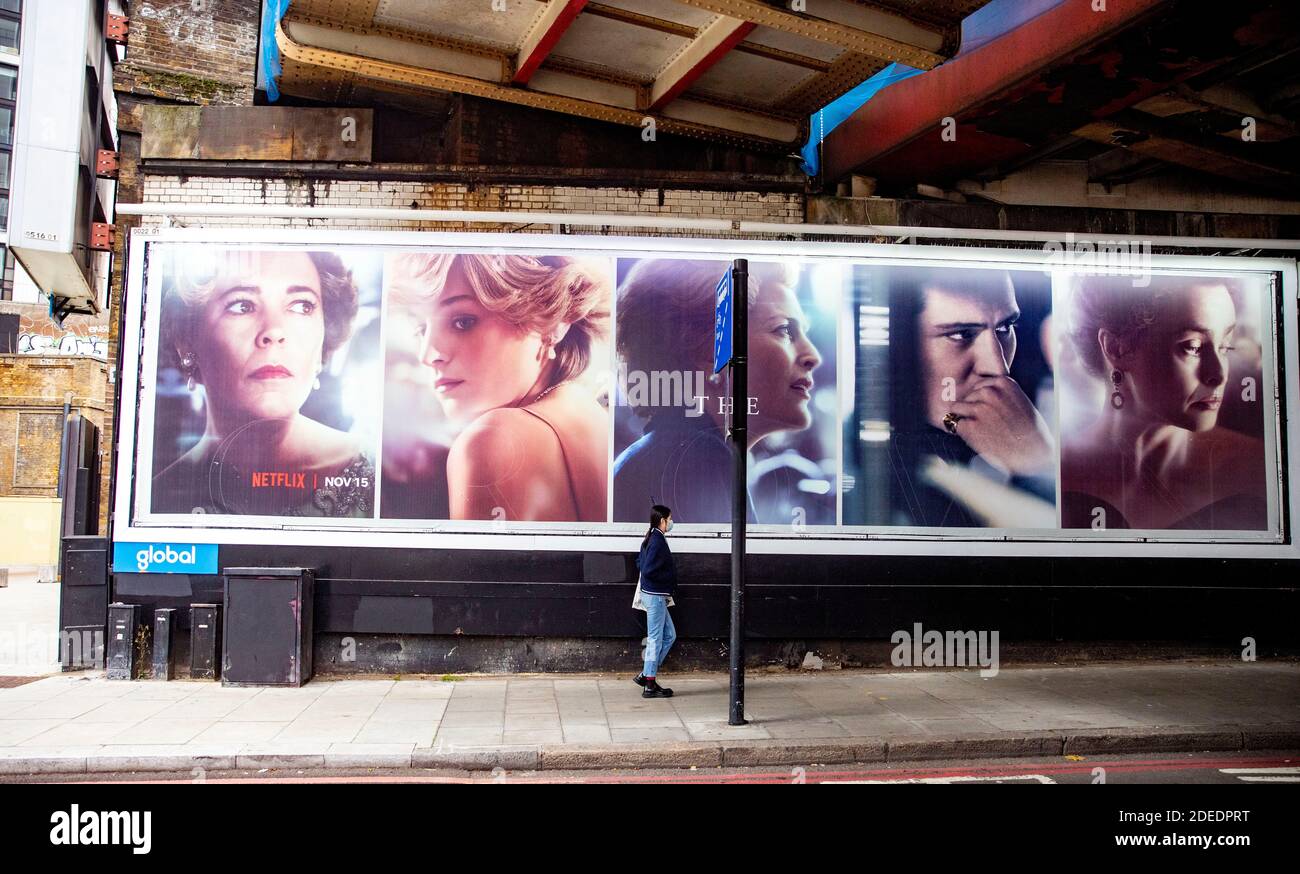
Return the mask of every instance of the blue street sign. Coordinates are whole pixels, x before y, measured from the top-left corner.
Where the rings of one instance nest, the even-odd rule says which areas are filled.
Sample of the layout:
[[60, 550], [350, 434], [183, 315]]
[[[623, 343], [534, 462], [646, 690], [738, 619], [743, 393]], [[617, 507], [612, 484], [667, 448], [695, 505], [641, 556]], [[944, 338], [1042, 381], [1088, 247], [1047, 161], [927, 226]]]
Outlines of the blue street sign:
[[717, 373], [728, 365], [733, 353], [732, 330], [732, 303], [733, 293], [732, 270], [729, 266], [720, 280], [716, 288], [714, 363], [713, 373]]

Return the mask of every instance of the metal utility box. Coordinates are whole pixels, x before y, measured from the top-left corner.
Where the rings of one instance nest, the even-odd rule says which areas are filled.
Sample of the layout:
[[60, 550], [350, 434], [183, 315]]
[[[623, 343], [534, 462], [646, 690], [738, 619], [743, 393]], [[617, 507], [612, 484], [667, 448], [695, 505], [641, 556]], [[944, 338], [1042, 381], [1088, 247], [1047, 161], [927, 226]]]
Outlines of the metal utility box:
[[221, 623], [221, 604], [192, 604], [190, 609], [191, 629], [190, 673], [191, 679], [203, 679], [214, 680], [219, 677], [220, 667]]
[[60, 636], [60, 663], [63, 671], [70, 671], [100, 668], [104, 666], [105, 652], [105, 625], [95, 625], [67, 626], [62, 628]]
[[222, 665], [222, 684], [237, 686], [300, 686], [312, 677], [313, 616], [315, 571], [308, 568], [228, 568], [224, 570], [225, 590]]
[[154, 623], [152, 657], [152, 678], [156, 680], [172, 680], [175, 673], [174, 642], [175, 620], [176, 610], [172, 608], [159, 608], [154, 611]]
[[62, 540], [59, 618], [61, 662], [63, 671], [102, 667], [105, 653], [107, 612], [110, 596], [108, 561], [108, 542], [106, 538], [95, 536], [64, 536]]
[[109, 634], [107, 644], [107, 678], [111, 680], [133, 680], [138, 678], [142, 662], [137, 653], [137, 640], [142, 630], [140, 619], [140, 606], [135, 604], [114, 603], [109, 605], [108, 612]]

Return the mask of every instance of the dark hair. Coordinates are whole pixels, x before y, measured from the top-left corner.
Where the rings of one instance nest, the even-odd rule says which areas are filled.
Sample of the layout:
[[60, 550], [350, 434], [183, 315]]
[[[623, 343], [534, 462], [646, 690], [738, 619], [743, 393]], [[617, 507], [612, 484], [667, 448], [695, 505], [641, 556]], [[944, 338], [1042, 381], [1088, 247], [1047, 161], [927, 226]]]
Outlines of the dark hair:
[[671, 516], [671, 509], [665, 506], [656, 504], [652, 506], [650, 517], [649, 528], [643, 540], [642, 546], [643, 550], [654, 530], [658, 529], [661, 521]]
[[1159, 321], [1161, 308], [1171, 300], [1186, 295], [1194, 288], [1225, 287], [1238, 313], [1243, 305], [1243, 284], [1239, 278], [1210, 275], [1156, 275], [1149, 278], [1147, 287], [1135, 286], [1132, 277], [1088, 276], [1076, 280], [1070, 302], [1068, 334], [1086, 371], [1095, 377], [1106, 380], [1109, 369], [1099, 339], [1099, 330], [1106, 329], [1116, 336], [1126, 350], [1141, 346], [1147, 332]]
[[[712, 328], [716, 304], [716, 285], [731, 264], [723, 261], [665, 258], [647, 258], [636, 261], [623, 279], [618, 291], [616, 349], [628, 370], [646, 373], [685, 373], [710, 369], [714, 338]], [[748, 282], [748, 300], [752, 305], [763, 288], [794, 288], [798, 279], [798, 268], [788, 262], [753, 261], [750, 266]], [[647, 404], [631, 405], [634, 412], [646, 418], [655, 411]]]
[[926, 292], [931, 289], [953, 289], [961, 292], [992, 296], [1010, 289], [1014, 294], [1015, 286], [1010, 273], [1004, 270], [921, 267], [888, 267], [874, 277], [878, 296], [883, 290], [883, 302], [889, 310], [888, 343], [891, 431], [908, 433], [931, 433], [932, 427], [928, 421], [925, 404], [917, 399], [924, 398], [921, 342], [918, 333], [922, 313], [927, 305]]

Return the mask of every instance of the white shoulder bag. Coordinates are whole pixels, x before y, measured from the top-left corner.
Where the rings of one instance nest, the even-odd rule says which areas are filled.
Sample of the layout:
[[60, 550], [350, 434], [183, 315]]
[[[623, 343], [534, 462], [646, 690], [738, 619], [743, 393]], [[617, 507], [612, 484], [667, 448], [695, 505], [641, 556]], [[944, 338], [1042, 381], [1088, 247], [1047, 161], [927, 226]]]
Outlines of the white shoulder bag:
[[[643, 604], [642, 595], [641, 581], [639, 576], [632, 606], [635, 609], [647, 611], [647, 607]], [[676, 606], [672, 596], [669, 596], [667, 606]]]

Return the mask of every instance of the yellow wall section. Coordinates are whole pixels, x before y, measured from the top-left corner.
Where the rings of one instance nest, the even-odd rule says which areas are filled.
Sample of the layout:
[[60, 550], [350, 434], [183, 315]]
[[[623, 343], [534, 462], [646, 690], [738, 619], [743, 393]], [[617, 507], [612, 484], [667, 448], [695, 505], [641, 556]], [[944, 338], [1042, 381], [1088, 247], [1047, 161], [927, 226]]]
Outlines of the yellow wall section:
[[61, 500], [57, 498], [37, 497], [0, 497], [0, 566], [58, 565]]

